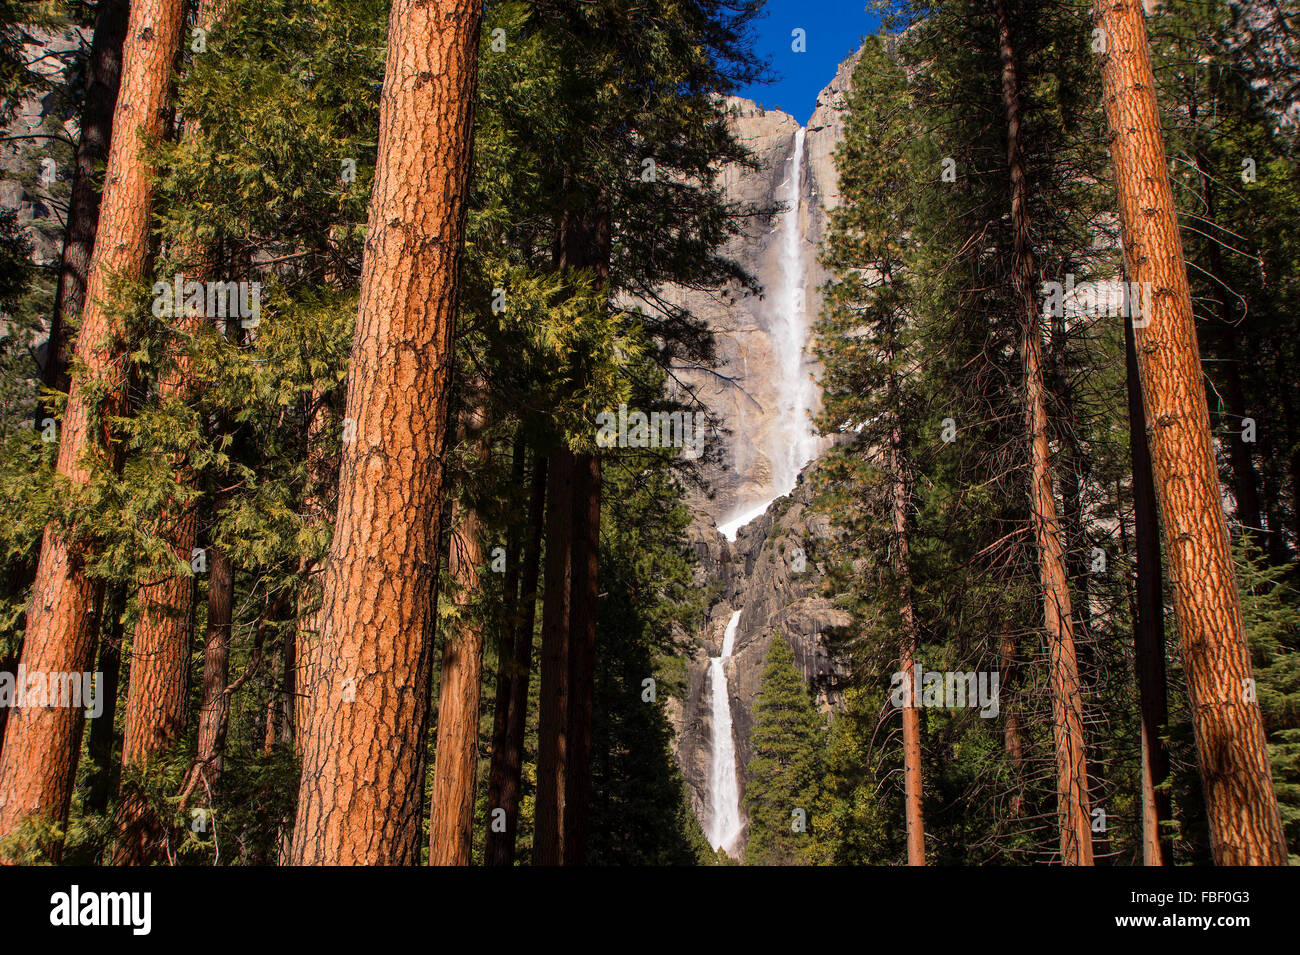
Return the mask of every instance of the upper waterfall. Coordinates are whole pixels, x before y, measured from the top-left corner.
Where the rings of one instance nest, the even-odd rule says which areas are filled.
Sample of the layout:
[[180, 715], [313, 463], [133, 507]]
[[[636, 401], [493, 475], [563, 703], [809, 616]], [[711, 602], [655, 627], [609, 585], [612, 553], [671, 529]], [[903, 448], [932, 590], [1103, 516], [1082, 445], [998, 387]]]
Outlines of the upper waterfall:
[[809, 245], [804, 204], [804, 181], [806, 128], [800, 126], [795, 130], [787, 170], [776, 195], [783, 208], [773, 232], [777, 235], [778, 273], [769, 294], [772, 303], [768, 328], [774, 354], [776, 414], [765, 445], [770, 476], [763, 494], [758, 499], [739, 499], [730, 515], [717, 528], [728, 540], [734, 540], [740, 528], [762, 514], [772, 501], [793, 491], [800, 472], [819, 452], [821, 443], [810, 418], [817, 406], [817, 387], [811, 373], [811, 363], [807, 351], [811, 326], [806, 291]]

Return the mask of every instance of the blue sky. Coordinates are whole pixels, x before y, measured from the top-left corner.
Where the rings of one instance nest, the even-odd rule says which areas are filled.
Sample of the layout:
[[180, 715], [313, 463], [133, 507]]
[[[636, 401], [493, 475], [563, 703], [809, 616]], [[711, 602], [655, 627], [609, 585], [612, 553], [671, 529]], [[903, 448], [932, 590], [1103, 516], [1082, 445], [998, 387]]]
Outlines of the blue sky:
[[[770, 108], [780, 109], [791, 114], [801, 123], [806, 123], [814, 108], [817, 94], [830, 82], [839, 63], [858, 46], [862, 37], [877, 30], [878, 16], [866, 13], [867, 0], [767, 0], [764, 13], [754, 24], [757, 52], [768, 59], [777, 79], [773, 84], [755, 85], [740, 89], [739, 94]], [[797, 28], [805, 30], [806, 53], [792, 52], [792, 31]]]

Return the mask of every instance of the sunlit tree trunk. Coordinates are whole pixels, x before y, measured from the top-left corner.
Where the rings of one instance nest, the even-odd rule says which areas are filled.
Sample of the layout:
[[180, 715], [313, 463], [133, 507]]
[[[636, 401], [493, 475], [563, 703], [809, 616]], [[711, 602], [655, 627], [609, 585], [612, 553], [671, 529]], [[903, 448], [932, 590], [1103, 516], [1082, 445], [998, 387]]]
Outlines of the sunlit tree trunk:
[[[484, 632], [480, 567], [483, 562], [484, 521], [473, 504], [460, 499], [453, 504], [448, 573], [454, 588], [451, 597], [456, 609], [456, 619], [444, 641], [440, 672], [434, 773], [431, 800], [429, 864], [468, 866], [472, 857], [472, 831], [478, 748], [478, 724]], [[480, 468], [488, 462], [490, 448], [484, 435], [485, 412], [480, 408], [462, 413], [461, 440], [476, 446], [475, 455]]]
[[295, 864], [415, 864], [421, 855], [421, 808], [439, 560], [438, 542], [455, 317], [470, 163], [480, 4], [467, 0], [396, 0], [391, 8], [376, 165], [346, 406], [338, 511], [323, 587], [319, 648], [301, 757], [302, 771], [291, 859]]
[[[85, 372], [73, 379], [62, 424], [56, 473], [75, 488], [84, 485], [90, 477], [90, 456], [99, 455], [111, 469], [118, 459], [107, 424], [125, 399], [126, 376], [121, 358], [123, 329], [108, 308], [111, 288], [118, 277], [137, 281], [144, 273], [149, 237], [148, 223], [152, 188], [151, 173], [141, 157], [141, 145], [156, 141], [163, 131], [168, 92], [185, 11], [183, 0], [138, 0], [132, 5], [123, 52], [122, 80], [115, 110], [101, 209], [76, 348]], [[29, 672], [84, 673], [93, 661], [103, 586], [83, 573], [84, 543], [52, 524], [45, 529], [27, 623], [22, 661]], [[9, 717], [0, 765], [0, 838], [14, 830], [24, 819], [40, 816], [60, 824], [66, 821], [84, 721], [83, 711], [70, 707], [20, 708]]]
[[1188, 281], [1169, 179], [1143, 11], [1137, 0], [1097, 0], [1094, 7], [1105, 49], [1101, 63], [1126, 269], [1132, 281], [1151, 284], [1150, 309], [1137, 333], [1137, 352], [1156, 494], [1159, 502], [1214, 859], [1220, 865], [1286, 864], [1287, 850], [1271, 776], [1261, 713], [1256, 698], [1228, 532], [1213, 453]]

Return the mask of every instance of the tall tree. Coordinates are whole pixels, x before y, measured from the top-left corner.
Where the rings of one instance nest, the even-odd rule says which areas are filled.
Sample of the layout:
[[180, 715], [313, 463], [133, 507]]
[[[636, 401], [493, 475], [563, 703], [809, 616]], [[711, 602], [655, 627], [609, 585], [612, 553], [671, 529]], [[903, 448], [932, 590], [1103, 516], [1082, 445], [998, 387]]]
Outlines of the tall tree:
[[[74, 491], [89, 482], [95, 457], [107, 456], [111, 468], [115, 456], [108, 425], [123, 400], [126, 382], [120, 359], [122, 327], [110, 301], [119, 281], [139, 279], [145, 269], [152, 177], [140, 153], [142, 145], [156, 141], [163, 131], [172, 66], [184, 20], [184, 0], [140, 0], [131, 7], [98, 229], [79, 332], [74, 376], [62, 424], [57, 473]], [[74, 530], [50, 524], [44, 534], [21, 661], [32, 672], [78, 673], [87, 671], [93, 659], [103, 584], [84, 573], [86, 541]], [[12, 832], [25, 818], [44, 817], [60, 825], [66, 820], [82, 730], [82, 714], [70, 707], [19, 709], [8, 722], [0, 770], [0, 836]]]
[[100, 209], [102, 185], [97, 179], [98, 167], [107, 160], [121, 75], [123, 46], [128, 20], [129, 0], [98, 0], [87, 74], [86, 96], [83, 108], [63, 244], [41, 383], [48, 388], [64, 391], [68, 388], [67, 357], [65, 353], [68, 319], [81, 317]]
[[452, 351], [472, 136], [480, 5], [470, 0], [398, 0], [392, 5], [379, 126], [379, 143], [344, 423], [347, 430], [339, 481], [339, 503], [323, 590], [318, 676], [311, 687], [310, 724], [301, 753], [302, 773], [291, 860], [296, 864], [414, 863], [419, 860], [421, 802], [439, 552], [437, 529], [443, 494], [442, 456], [446, 440]]
[[1164, 597], [1157, 511], [1135, 345], [1135, 334], [1130, 320], [1125, 325], [1128, 405], [1129, 409], [1134, 527], [1137, 573], [1135, 605], [1133, 615], [1136, 672], [1141, 720], [1141, 771], [1142, 849], [1144, 864], [1157, 866], [1172, 863], [1171, 849], [1164, 825], [1171, 818], [1168, 788], [1169, 758], [1164, 740], [1168, 721], [1164, 623]]
[[[534, 632], [547, 477], [545, 455], [535, 455], [529, 500], [528, 535], [523, 555], [522, 578], [517, 621], [507, 616], [506, 625], [513, 628], [512, 657], [497, 664], [507, 672], [504, 735], [494, 741], [490, 769], [488, 805], [490, 813], [498, 808], [505, 810], [504, 828], [500, 830], [490, 823], [485, 839], [484, 858], [487, 865], [509, 865], [513, 863], [518, 831], [521, 775], [534, 642]], [[498, 693], [503, 692], [499, 680]]]
[[1143, 9], [1137, 0], [1094, 0], [1095, 16], [1105, 45], [1101, 64], [1126, 268], [1133, 281], [1151, 284], [1150, 310], [1137, 334], [1137, 350], [1155, 486], [1164, 530], [1214, 860], [1220, 864], [1286, 864], [1287, 854], [1243, 627], [1242, 610], [1214, 459], [1189, 287], [1168, 173]]
[[[452, 511], [448, 569], [457, 617], [444, 642], [439, 679], [435, 764], [431, 800], [429, 865], [469, 865], [472, 857], [472, 831], [477, 760], [482, 659], [484, 645], [483, 592], [480, 580], [485, 523], [467, 488], [465, 497], [455, 502]], [[464, 398], [472, 405], [461, 412], [460, 439], [470, 446], [480, 468], [489, 460], [490, 448], [481, 382], [474, 382]]]
[[1021, 92], [1006, 0], [995, 0], [1002, 71], [1002, 94], [1007, 132], [1007, 164], [1011, 181], [1011, 212], [1014, 235], [1013, 280], [1020, 326], [1025, 415], [1031, 461], [1030, 511], [1038, 557], [1039, 578], [1049, 645], [1057, 775], [1057, 810], [1062, 861], [1066, 864], [1092, 865], [1092, 841], [1082, 704], [1074, 635], [1074, 620], [1056, 503], [1045, 392], [1041, 333], [1038, 320], [1037, 293], [1040, 279], [1034, 263], [1025, 168], [1021, 153]]

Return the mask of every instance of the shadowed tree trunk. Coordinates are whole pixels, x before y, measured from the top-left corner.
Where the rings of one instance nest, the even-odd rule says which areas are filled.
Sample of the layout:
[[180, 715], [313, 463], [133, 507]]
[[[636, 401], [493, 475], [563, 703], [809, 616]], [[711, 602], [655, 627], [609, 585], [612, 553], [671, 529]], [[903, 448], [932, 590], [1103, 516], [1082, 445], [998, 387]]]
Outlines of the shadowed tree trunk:
[[[77, 347], [85, 372], [73, 380], [62, 424], [56, 472], [76, 489], [91, 477], [87, 456], [97, 454], [113, 469], [119, 456], [107, 426], [125, 398], [126, 376], [121, 356], [123, 328], [107, 307], [112, 284], [117, 276], [137, 281], [144, 273], [149, 235], [148, 221], [153, 183], [140, 154], [142, 144], [156, 141], [162, 132], [173, 63], [184, 18], [184, 0], [139, 0], [132, 4], [123, 54], [122, 80], [115, 112], [97, 238], [94, 246]], [[93, 661], [103, 586], [83, 573], [84, 541], [53, 524], [45, 529], [28, 618], [22, 660], [30, 672], [83, 673]], [[41, 816], [58, 824], [66, 822], [84, 721], [81, 712], [69, 707], [17, 709], [9, 718], [0, 766], [0, 838], [14, 830], [24, 819]], [[49, 854], [58, 855], [58, 846], [48, 846]]]
[[117, 584], [106, 597], [103, 618], [103, 631], [100, 637], [97, 670], [103, 676], [98, 691], [104, 697], [102, 714], [91, 723], [88, 751], [94, 766], [85, 803], [88, 809], [102, 813], [106, 811], [115, 778], [113, 752], [116, 739], [115, 721], [121, 666], [121, 656], [124, 627], [121, 619], [125, 604], [123, 587]]
[[198, 786], [206, 802], [218, 791], [223, 768], [230, 704], [228, 686], [234, 586], [233, 568], [224, 550], [215, 545], [210, 547], [207, 629], [204, 650], [202, 698], [199, 709], [198, 739], [196, 757], [188, 789]]
[[1138, 0], [1096, 0], [1094, 8], [1105, 47], [1101, 62], [1126, 268], [1133, 281], [1151, 284], [1151, 310], [1137, 334], [1137, 352], [1156, 494], [1163, 526], [1213, 854], [1217, 865], [1286, 864], [1287, 850], [1271, 776], [1262, 719], [1256, 699], [1236, 577], [1214, 459], [1188, 280], [1169, 179], [1144, 16]]
[[[483, 522], [476, 507], [462, 499], [454, 503], [449, 549], [449, 575], [455, 589], [451, 595], [458, 615], [444, 642], [440, 674], [434, 773], [431, 800], [429, 865], [468, 865], [472, 857], [472, 838], [484, 632], [480, 570], [483, 560]], [[461, 439], [472, 446], [480, 468], [488, 462], [490, 447], [484, 433], [486, 414], [481, 407], [462, 413]]]
[[95, 171], [107, 159], [121, 74], [123, 45], [128, 21], [128, 0], [98, 0], [88, 67], [88, 78], [68, 207], [67, 220], [51, 317], [50, 329], [41, 382], [48, 388], [65, 392], [69, 387], [66, 346], [68, 320], [81, 317], [99, 215], [102, 188]]
[[1041, 341], [1036, 304], [1037, 273], [1031, 245], [1027, 184], [1021, 149], [1020, 92], [1005, 0], [995, 0], [1002, 65], [1002, 98], [1006, 114], [1008, 154], [1012, 199], [1012, 222], [1015, 233], [1015, 261], [1013, 275], [1022, 338], [1021, 353], [1025, 384], [1024, 404], [1031, 460], [1031, 511], [1050, 654], [1050, 680], [1053, 702], [1053, 727], [1057, 775], [1057, 809], [1062, 863], [1069, 865], [1093, 864], [1092, 838], [1080, 685], [1074, 638], [1073, 616], [1053, 483], [1049, 442], [1050, 423], [1047, 418]]
[[568, 680], [572, 513], [575, 456], [566, 446], [552, 452], [548, 466], [549, 480], [546, 514], [546, 556], [543, 603], [536, 799], [534, 819], [533, 861], [535, 865], [560, 865], [563, 860], [563, 819], [567, 757]]
[[1161, 824], [1170, 819], [1170, 801], [1167, 789], [1169, 758], [1163, 739], [1168, 719], [1163, 610], [1163, 584], [1157, 513], [1132, 323], [1125, 321], [1128, 407], [1133, 483], [1135, 541], [1137, 572], [1137, 595], [1134, 619], [1135, 661], [1141, 719], [1141, 780], [1143, 864], [1158, 867], [1172, 862], [1170, 841]]
[[390, 15], [376, 166], [344, 420], [345, 433], [334, 534], [324, 578], [319, 648], [301, 757], [302, 771], [291, 860], [295, 864], [416, 864], [420, 858], [421, 814], [439, 559], [439, 533], [457, 290], [464, 229], [476, 82], [479, 4], [468, 0], [395, 0]]
[[569, 755], [564, 814], [564, 865], [583, 865], [590, 815], [592, 719], [594, 707], [601, 485], [601, 464], [597, 453], [586, 453], [576, 457], [574, 496], [570, 651], [568, 691]]
[[547, 458], [535, 454], [529, 509], [529, 535], [523, 559], [521, 593], [518, 619], [513, 638], [513, 658], [510, 670], [508, 707], [503, 744], [493, 750], [488, 804], [490, 813], [497, 808], [504, 810], [504, 829], [499, 833], [490, 823], [485, 842], [485, 862], [489, 865], [509, 865], [513, 863], [518, 830], [518, 812], [527, 716], [528, 692], [532, 668], [532, 656], [541, 546], [544, 523], [547, 476]]

